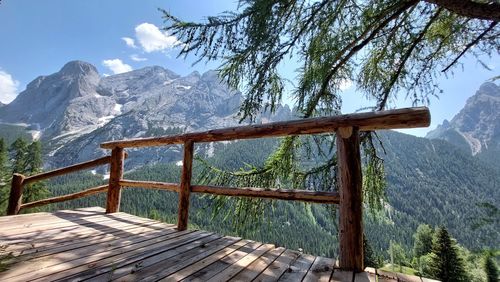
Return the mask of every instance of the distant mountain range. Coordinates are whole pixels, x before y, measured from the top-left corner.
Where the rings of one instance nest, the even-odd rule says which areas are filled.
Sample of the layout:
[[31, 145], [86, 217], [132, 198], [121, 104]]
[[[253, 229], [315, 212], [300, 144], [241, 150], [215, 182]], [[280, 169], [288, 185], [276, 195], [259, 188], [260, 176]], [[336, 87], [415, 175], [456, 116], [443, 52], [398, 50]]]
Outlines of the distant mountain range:
[[[237, 124], [239, 120], [236, 116], [242, 97], [241, 93], [228, 88], [225, 84], [221, 83], [215, 71], [209, 71], [203, 74], [195, 72], [183, 77], [159, 66], [148, 67], [121, 74], [101, 77], [93, 65], [80, 61], [73, 61], [66, 64], [59, 72], [46, 76], [40, 76], [27, 85], [26, 90], [20, 93], [14, 101], [0, 109], [0, 121], [5, 124], [25, 126], [35, 138], [40, 138], [43, 142], [47, 157], [47, 161], [50, 166], [59, 166], [90, 159], [105, 154], [99, 147], [100, 143], [111, 140], [152, 136], [233, 126]], [[169, 148], [166, 152], [153, 149], [148, 152], [155, 157], [146, 156], [137, 160], [146, 162], [169, 161], [176, 157], [177, 148]], [[288, 119], [292, 116], [288, 105], [280, 108], [272, 115], [262, 115], [256, 122], [263, 122]]]

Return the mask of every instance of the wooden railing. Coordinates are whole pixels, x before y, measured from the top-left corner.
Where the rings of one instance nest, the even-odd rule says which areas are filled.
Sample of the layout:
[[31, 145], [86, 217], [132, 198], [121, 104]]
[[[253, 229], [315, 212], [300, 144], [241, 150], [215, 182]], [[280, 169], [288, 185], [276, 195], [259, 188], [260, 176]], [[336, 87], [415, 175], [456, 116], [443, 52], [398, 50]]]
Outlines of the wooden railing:
[[22, 201], [22, 196], [24, 188], [27, 185], [50, 178], [75, 172], [107, 164], [109, 164], [111, 160], [111, 156], [107, 156], [97, 159], [62, 168], [34, 175], [30, 176], [25, 176], [18, 173], [13, 174], [11, 187], [7, 211], [7, 215], [17, 215], [21, 209], [30, 208], [41, 206], [48, 204], [53, 203], [71, 200], [108, 191], [108, 185], [105, 185], [92, 188], [79, 192], [67, 195], [55, 197], [23, 204]]
[[[190, 193], [201, 193], [226, 196], [251, 197], [320, 203], [339, 204], [339, 239], [340, 243], [339, 266], [344, 269], [359, 271], [363, 270], [362, 182], [362, 177], [359, 132], [387, 129], [426, 127], [430, 125], [430, 114], [427, 108], [421, 107], [376, 112], [362, 113], [279, 122], [257, 125], [242, 126], [169, 136], [115, 141], [108, 142], [101, 144], [101, 148], [112, 150], [111, 156], [34, 176], [26, 177], [15, 173], [12, 182], [11, 196], [9, 203], [8, 214], [17, 214], [20, 209], [71, 199], [107, 191], [106, 213], [118, 212], [120, 207], [121, 189], [125, 187], [138, 187], [171, 191], [179, 193], [177, 229], [184, 230], [188, 227]], [[203, 185], [191, 185], [193, 150], [195, 143], [311, 134], [335, 133], [336, 138], [339, 192], [324, 192], [305, 190], [294, 190], [247, 187], [223, 187]], [[171, 145], [173, 144], [184, 144], [183, 163], [180, 183], [172, 183], [129, 180], [123, 179], [125, 148], [133, 148]], [[109, 184], [73, 194], [25, 204], [21, 204], [23, 184], [105, 163], [110, 163], [110, 173]]]

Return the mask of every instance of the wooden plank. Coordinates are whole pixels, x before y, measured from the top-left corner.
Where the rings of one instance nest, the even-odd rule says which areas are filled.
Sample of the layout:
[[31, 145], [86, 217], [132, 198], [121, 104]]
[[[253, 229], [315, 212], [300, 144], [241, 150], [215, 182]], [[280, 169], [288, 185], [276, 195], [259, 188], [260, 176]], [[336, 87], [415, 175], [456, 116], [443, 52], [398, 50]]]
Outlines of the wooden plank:
[[311, 282], [316, 281], [327, 282], [329, 281], [334, 269], [335, 261], [330, 258], [320, 257], [316, 257], [313, 264], [307, 273], [302, 282]]
[[181, 175], [181, 180], [179, 196], [178, 217], [178, 230], [182, 231], [186, 229], [188, 225], [189, 208], [190, 200], [191, 181], [192, 173], [192, 164], [194, 143], [192, 141], [188, 141], [184, 143], [184, 147], [183, 164]]
[[126, 179], [119, 181], [120, 186], [131, 187], [144, 188], [148, 189], [148, 188], [161, 190], [165, 190], [175, 192], [179, 192], [180, 190], [180, 185], [176, 183], [157, 182], [153, 181], [145, 181], [129, 180], [124, 180]]
[[339, 263], [341, 269], [352, 270], [356, 272], [360, 272], [364, 270], [363, 259], [364, 255], [363, 250], [363, 230], [362, 207], [362, 179], [360, 147], [359, 133], [357, 127], [350, 130], [351, 136], [346, 136], [347, 131], [339, 132], [336, 136], [338, 176], [338, 181], [340, 189], [339, 226]]
[[64, 278], [65, 281], [79, 281], [87, 279], [92, 280], [99, 275], [107, 273], [114, 273], [120, 266], [132, 263], [140, 267], [141, 261], [149, 257], [157, 255], [182, 246], [188, 246], [192, 242], [213, 235], [212, 233], [197, 231], [194, 232], [187, 230], [174, 233], [172, 235], [184, 234], [173, 239], [155, 241], [154, 243], [146, 246], [138, 244], [125, 251], [118, 249], [119, 251], [108, 256], [97, 259], [93, 258], [82, 263], [75, 264], [75, 268], [68, 268], [63, 271], [53, 272], [52, 270], [51, 275], [37, 280], [42, 281], [50, 281]]
[[125, 215], [120, 215], [115, 217], [111, 217], [107, 215], [95, 215], [84, 218], [69, 218], [65, 219], [61, 218], [56, 218], [41, 220], [37, 223], [26, 224], [22, 226], [18, 226], [14, 229], [0, 230], [0, 240], [5, 237], [14, 238], [18, 235], [25, 236], [30, 234], [34, 232], [38, 233], [47, 231], [51, 229], [57, 229], [65, 227], [88, 225], [106, 221], [124, 221], [128, 220], [129, 223], [156, 222], [152, 220], [138, 219], [131, 216]]
[[410, 128], [419, 127], [426, 127], [430, 125], [430, 114], [428, 109], [423, 107], [373, 112], [359, 113], [326, 117], [310, 118], [290, 121], [286, 121], [235, 127], [175, 135], [170, 136], [123, 140], [106, 142], [101, 144], [101, 148], [110, 149], [117, 147], [139, 147], [162, 146], [172, 144], [182, 144], [187, 141], [200, 142], [208, 142], [270, 137], [311, 134], [329, 133], [340, 127], [357, 127], [361, 131], [370, 131], [382, 129]]
[[14, 244], [4, 245], [7, 247], [3, 250], [10, 253], [17, 258], [15, 260], [23, 260], [23, 256], [32, 255], [38, 257], [52, 253], [57, 253], [62, 248], [74, 249], [89, 243], [88, 240], [104, 240], [105, 238], [118, 239], [131, 233], [128, 232], [137, 232], [146, 233], [155, 230], [155, 228], [164, 228], [164, 225], [159, 223], [144, 225], [146, 224], [137, 225], [123, 224], [112, 227], [106, 230], [98, 230], [101, 232], [95, 232], [89, 227], [86, 233], [78, 232], [74, 234], [79, 236], [72, 236], [72, 234], [59, 234], [62, 236], [55, 238], [49, 238], [49, 240], [44, 240], [40, 239]]
[[226, 281], [233, 277], [243, 270], [253, 262], [269, 250], [274, 248], [274, 245], [268, 244], [264, 244], [251, 253], [242, 258], [229, 267], [220, 272], [208, 280], [210, 282]]
[[180, 281], [198, 271], [219, 260], [225, 257], [234, 252], [245, 245], [251, 241], [245, 240], [239, 240], [233, 244], [195, 263], [190, 265], [189, 266], [166, 277], [160, 281]]
[[[14, 261], [20, 261], [38, 258], [64, 252], [71, 251], [81, 248], [84, 248], [90, 245], [94, 246], [98, 244], [103, 245], [103, 243], [108, 243], [115, 244], [121, 240], [126, 239], [128, 240], [137, 235], [146, 236], [152, 232], [157, 232], [157, 230], [151, 228], [151, 226], [143, 227], [130, 225], [128, 229], [117, 229], [113, 232], [105, 233], [100, 235], [83, 238], [76, 240], [67, 241], [63, 243], [60, 242], [55, 244], [23, 250], [21, 254], [17, 252], [12, 254], [16, 256]], [[171, 232], [175, 232], [174, 228], [170, 228]]]
[[102, 165], [109, 164], [111, 158], [109, 155], [104, 157], [85, 162], [80, 163], [62, 168], [53, 170], [30, 176], [26, 177], [25, 184], [28, 184], [46, 179], [62, 175], [68, 174], [74, 172], [91, 168]]
[[282, 275], [279, 279], [279, 281], [300, 281], [304, 278], [315, 259], [315, 257], [311, 255], [305, 254], [301, 254], [300, 256], [291, 263], [289, 267]]
[[273, 261], [273, 263], [266, 268], [254, 281], [277, 281], [282, 274], [288, 269], [290, 264], [294, 261], [300, 256], [299, 252], [289, 250], [285, 250], [277, 259]]
[[262, 243], [250, 241], [249, 243], [228, 255], [217, 261], [200, 270], [185, 278], [183, 281], [206, 281], [218, 273], [229, 267], [262, 245]]
[[202, 193], [219, 195], [243, 197], [252, 197], [299, 201], [318, 203], [330, 203], [339, 204], [339, 194], [336, 192], [328, 192], [304, 190], [284, 189], [271, 189], [247, 187], [240, 188], [232, 187], [226, 187], [203, 185], [193, 185], [190, 191], [197, 193]]
[[124, 264], [116, 265], [116, 269], [109, 273], [104, 273], [98, 276], [91, 278], [93, 282], [103, 281], [104, 282], [112, 280], [117, 281], [143, 281], [158, 280], [161, 276], [171, 272], [183, 267], [184, 265], [189, 264], [195, 257], [201, 253], [208, 256], [213, 248], [223, 244], [226, 246], [230, 243], [216, 234], [200, 238], [196, 240], [165, 252], [161, 252], [132, 264], [128, 261]]
[[151, 266], [140, 270], [130, 275], [123, 277], [116, 281], [141, 281], [145, 282], [152, 281], [161, 281], [160, 279], [164, 278], [205, 258], [215, 253], [240, 240], [239, 238], [233, 238], [221, 238], [217, 240], [209, 242], [195, 248], [191, 246], [191, 250], [158, 262]]
[[64, 252], [52, 255], [46, 258], [40, 258], [19, 262], [15, 264], [8, 270], [0, 274], [6, 277], [11, 277], [25, 273], [37, 273], [38, 271], [49, 270], [60, 265], [67, 264], [66, 267], [76, 265], [79, 258], [83, 261], [95, 258], [99, 259], [103, 256], [112, 256], [114, 252], [118, 253], [135, 248], [136, 245], [145, 246], [156, 243], [158, 239], [171, 236], [178, 237], [177, 232], [173, 229], [169, 229], [163, 231], [151, 232], [145, 235], [143, 234], [117, 240], [111, 244], [107, 243], [93, 245], [91, 241], [85, 247], [74, 250], [70, 252]]
[[373, 276], [366, 272], [359, 272], [361, 273], [356, 273], [354, 277], [354, 281], [357, 282], [376, 282], [377, 279], [376, 278], [373, 274]]
[[[7, 270], [6, 272], [0, 273], [0, 278], [7, 277], [15, 277], [16, 279], [40, 281], [51, 281], [64, 278], [73, 275], [82, 276], [84, 271], [88, 271], [97, 270], [103, 266], [108, 265], [112, 265], [117, 262], [126, 258], [137, 255], [146, 254], [159, 250], [163, 247], [175, 247], [200, 237], [200, 234], [210, 235], [209, 233], [203, 232], [194, 232], [185, 231], [165, 234], [161, 236], [150, 236], [144, 239], [135, 239], [124, 246], [116, 245], [108, 246], [104, 249], [98, 251], [84, 252], [88, 248], [78, 249], [80, 254], [76, 255], [72, 253], [63, 253], [59, 256], [55, 255], [50, 256], [51, 261], [45, 260], [32, 260], [13, 265], [17, 268]], [[12, 275], [12, 270], [16, 270], [16, 276]]]
[[251, 281], [257, 277], [263, 271], [278, 257], [286, 250], [282, 247], [278, 247], [269, 251], [251, 264], [242, 271], [232, 278], [230, 281]]
[[102, 185], [100, 186], [94, 187], [86, 190], [74, 193], [61, 196], [53, 197], [49, 198], [28, 203], [22, 204], [19, 209], [24, 209], [36, 207], [54, 203], [72, 200], [77, 199], [88, 196], [106, 192], [107, 191], [109, 186], [107, 185]]
[[24, 175], [16, 173], [14, 173], [12, 178], [10, 194], [9, 193], [9, 198], [8, 205], [6, 213], [8, 215], [16, 215], [19, 213], [22, 202], [22, 197], [25, 177]]
[[330, 281], [333, 282], [340, 282], [353, 281], [354, 279], [354, 273], [351, 271], [346, 271], [338, 269], [334, 269]]
[[123, 178], [125, 153], [123, 148], [112, 148], [110, 167], [109, 187], [107, 195], [106, 206], [106, 213], [113, 213], [118, 212], [120, 207], [121, 193], [121, 187], [119, 181]]

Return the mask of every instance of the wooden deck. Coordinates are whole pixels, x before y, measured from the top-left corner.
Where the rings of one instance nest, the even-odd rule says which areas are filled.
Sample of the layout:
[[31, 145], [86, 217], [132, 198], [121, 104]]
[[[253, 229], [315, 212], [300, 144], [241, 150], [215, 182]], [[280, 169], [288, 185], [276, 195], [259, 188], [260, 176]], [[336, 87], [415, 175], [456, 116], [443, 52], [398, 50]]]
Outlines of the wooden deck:
[[[4, 217], [0, 217], [0, 281], [139, 281], [279, 281], [376, 281], [376, 274], [367, 272], [355, 274], [333, 268], [335, 261], [329, 258], [317, 257], [263, 243], [196, 230], [177, 231], [176, 226], [123, 213], [105, 214], [103, 208], [83, 208], [85, 209], [59, 211], [54, 213], [39, 213]], [[388, 274], [377, 281], [395, 281], [399, 277], [395, 274]], [[422, 281], [409, 278], [400, 276], [398, 281]]]

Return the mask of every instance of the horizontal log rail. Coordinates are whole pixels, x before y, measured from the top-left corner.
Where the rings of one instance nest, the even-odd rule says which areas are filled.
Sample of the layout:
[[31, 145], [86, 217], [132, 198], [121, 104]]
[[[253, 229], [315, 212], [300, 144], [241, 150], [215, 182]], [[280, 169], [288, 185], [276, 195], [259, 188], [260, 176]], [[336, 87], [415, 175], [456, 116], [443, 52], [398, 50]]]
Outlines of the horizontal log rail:
[[119, 181], [119, 185], [126, 187], [135, 187], [139, 188], [152, 189], [165, 190], [173, 192], [179, 192], [180, 190], [180, 185], [177, 183], [155, 182], [157, 181], [146, 181], [126, 180], [124, 179]]
[[205, 142], [224, 141], [240, 139], [251, 139], [256, 138], [311, 134], [332, 133], [338, 128], [347, 127], [356, 127], [360, 131], [370, 131], [382, 129], [398, 129], [405, 128], [426, 127], [430, 125], [430, 115], [429, 110], [425, 107], [418, 107], [414, 108], [407, 108], [375, 112], [360, 113], [323, 117], [302, 119], [298, 120], [277, 122], [255, 125], [242, 126], [176, 135], [160, 137], [134, 139], [106, 142], [101, 144], [101, 148], [108, 149], [112, 149], [116, 147], [124, 148], [137, 147], [161, 146], [173, 144], [183, 144], [187, 141], [198, 142]]
[[[110, 164], [112, 159], [111, 156], [107, 156], [96, 159], [45, 172], [30, 176], [25, 176], [16, 172], [13, 175], [7, 211], [7, 215], [17, 215], [21, 209], [36, 207], [58, 202], [71, 200], [107, 191], [109, 186], [110, 185], [105, 185], [92, 188], [79, 192], [71, 194], [55, 197], [39, 200], [27, 203], [22, 203], [22, 199], [23, 191], [25, 186], [36, 182], [55, 177], [103, 165]], [[123, 158], [127, 157], [126, 153]]]
[[68, 174], [74, 172], [91, 168], [110, 163], [111, 158], [109, 155], [104, 157], [89, 161], [80, 163], [62, 168], [30, 176], [25, 177], [24, 182], [25, 185], [28, 184], [46, 179], [62, 175]]
[[49, 204], [66, 201], [72, 200], [101, 193], [105, 193], [108, 189], [108, 185], [107, 184], [105, 185], [99, 186], [82, 191], [70, 194], [45, 199], [31, 202], [23, 204], [21, 204], [20, 209], [31, 208], [37, 207]]
[[243, 197], [262, 198], [295, 201], [311, 202], [316, 203], [320, 203], [339, 204], [339, 194], [336, 192], [327, 192], [303, 190], [287, 189], [270, 189], [246, 187], [225, 187], [202, 185], [193, 185], [191, 188], [191, 192], [217, 195], [230, 196]]
[[[295, 201], [299, 201], [316, 203], [335, 204], [339, 204], [339, 193], [335, 192], [318, 191], [291, 189], [277, 189], [265, 188], [243, 187], [227, 187], [204, 185], [191, 185], [191, 192], [196, 193], [209, 194], [221, 196], [230, 196], [241, 197], [260, 198]], [[164, 190], [175, 192], [180, 192], [180, 184], [176, 183], [171, 183], [150, 181], [122, 180], [118, 183], [124, 187], [129, 187]]]

